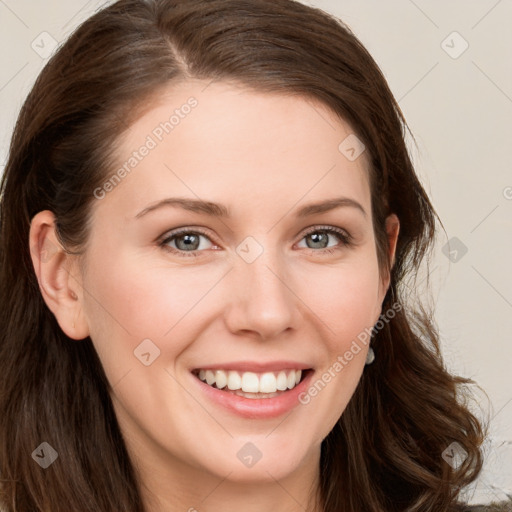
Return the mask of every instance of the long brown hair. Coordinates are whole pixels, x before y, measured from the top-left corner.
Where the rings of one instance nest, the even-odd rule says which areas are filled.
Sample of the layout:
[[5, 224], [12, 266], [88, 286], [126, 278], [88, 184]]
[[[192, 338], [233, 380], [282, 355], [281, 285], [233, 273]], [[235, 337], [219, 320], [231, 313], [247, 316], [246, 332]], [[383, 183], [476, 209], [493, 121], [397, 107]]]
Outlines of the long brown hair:
[[[372, 198], [372, 213], [381, 270], [387, 271], [385, 217], [392, 212], [398, 216], [401, 230], [383, 311], [399, 303], [395, 316], [373, 335], [377, 362], [366, 368], [352, 399], [321, 447], [320, 490], [325, 512], [450, 511], [461, 488], [475, 479], [481, 468], [483, 427], [460, 398], [470, 380], [450, 375], [442, 362], [436, 329], [430, 315], [409, 300], [404, 280], [417, 272], [421, 262], [428, 257], [438, 227], [435, 212], [416, 175], [405, 144], [406, 122], [377, 64], [350, 30], [340, 21], [322, 11], [291, 0], [121, 0], [99, 12], [82, 24], [47, 63], [20, 111], [1, 184], [0, 293], [0, 502], [8, 512], [140, 512], [144, 510], [137, 473], [128, 455], [110, 398], [111, 387], [89, 338], [78, 342], [66, 337], [43, 300], [31, 261], [28, 235], [32, 216], [46, 208], [54, 213], [59, 237], [65, 250], [85, 251], [94, 192], [115, 165], [112, 151], [124, 131], [161, 87], [191, 77], [209, 80], [230, 80], [263, 92], [298, 95], [319, 100], [348, 123], [367, 148]], [[60, 457], [44, 471], [30, 455], [43, 441], [51, 445]], [[463, 465], [454, 470], [441, 455], [454, 442], [468, 453]]]

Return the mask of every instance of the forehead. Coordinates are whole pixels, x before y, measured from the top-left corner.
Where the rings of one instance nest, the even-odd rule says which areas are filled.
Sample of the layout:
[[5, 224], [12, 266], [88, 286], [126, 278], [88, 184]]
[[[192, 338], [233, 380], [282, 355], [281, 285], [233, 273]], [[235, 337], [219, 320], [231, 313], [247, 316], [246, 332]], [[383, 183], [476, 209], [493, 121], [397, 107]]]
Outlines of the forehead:
[[112, 207], [132, 212], [168, 195], [200, 198], [248, 209], [268, 208], [283, 209], [294, 204], [343, 195], [353, 197], [369, 206], [370, 197], [366, 166], [366, 155], [364, 151], [357, 157], [361, 149], [351, 127], [320, 102], [301, 96], [258, 92], [236, 84], [223, 82], [207, 82], [198, 80], [179, 83], [162, 90], [145, 112], [121, 137], [116, 151], [117, 163], [105, 176], [113, 182], [98, 208], [105, 209]]

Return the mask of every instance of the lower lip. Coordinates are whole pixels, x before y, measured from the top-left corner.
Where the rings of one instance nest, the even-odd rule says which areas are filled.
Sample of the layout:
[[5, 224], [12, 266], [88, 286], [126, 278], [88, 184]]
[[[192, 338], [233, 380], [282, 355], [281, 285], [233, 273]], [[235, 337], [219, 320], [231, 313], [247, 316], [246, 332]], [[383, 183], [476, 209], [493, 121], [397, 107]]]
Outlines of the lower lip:
[[273, 418], [278, 417], [290, 411], [299, 404], [299, 395], [304, 392], [308, 388], [314, 372], [310, 370], [301, 382], [292, 389], [284, 392], [277, 396], [272, 398], [252, 399], [214, 388], [202, 381], [197, 377], [193, 375], [192, 376], [202, 390], [210, 400], [233, 413], [244, 418], [259, 419]]

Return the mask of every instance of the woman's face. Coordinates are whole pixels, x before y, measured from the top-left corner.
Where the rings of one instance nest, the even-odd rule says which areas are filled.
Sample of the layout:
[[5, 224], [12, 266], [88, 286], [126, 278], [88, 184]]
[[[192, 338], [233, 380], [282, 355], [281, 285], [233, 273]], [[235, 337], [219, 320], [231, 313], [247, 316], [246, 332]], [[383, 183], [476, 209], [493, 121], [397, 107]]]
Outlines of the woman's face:
[[[367, 346], [357, 338], [378, 320], [387, 283], [380, 280], [365, 158], [350, 128], [322, 106], [299, 97], [258, 93], [221, 82], [190, 81], [168, 89], [155, 106], [129, 128], [117, 151], [118, 165], [110, 171], [102, 188], [95, 191], [92, 227], [81, 282], [81, 314], [111, 384], [114, 407], [130, 451], [146, 468], [173, 467], [180, 476], [200, 472], [237, 481], [280, 479], [319, 459], [320, 444], [343, 412], [363, 373]], [[250, 394], [241, 396], [240, 385]], [[267, 391], [264, 398], [254, 392]]]

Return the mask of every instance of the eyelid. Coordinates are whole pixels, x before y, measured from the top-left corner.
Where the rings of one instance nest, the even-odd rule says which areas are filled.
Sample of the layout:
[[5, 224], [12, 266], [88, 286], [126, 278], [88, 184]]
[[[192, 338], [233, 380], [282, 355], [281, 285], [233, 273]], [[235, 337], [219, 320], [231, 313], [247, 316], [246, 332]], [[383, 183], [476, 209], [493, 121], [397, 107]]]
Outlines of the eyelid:
[[215, 241], [210, 233], [202, 228], [190, 226], [183, 226], [185, 227], [178, 228], [168, 231], [163, 235], [157, 239], [158, 245], [166, 249], [171, 252], [176, 253], [187, 256], [196, 256], [200, 253], [205, 251], [183, 251], [172, 248], [167, 245], [170, 240], [178, 237], [183, 234], [198, 234], [203, 236], [209, 240], [213, 245], [218, 245]]
[[184, 226], [178, 228], [172, 229], [168, 231], [163, 235], [158, 238], [164, 240], [169, 238], [178, 236], [185, 233], [196, 233], [201, 234], [205, 236], [210, 239], [212, 238], [211, 234], [207, 231], [202, 228], [198, 227], [190, 226]]
[[345, 229], [330, 225], [316, 225], [306, 229], [301, 238], [301, 239], [310, 234], [318, 231], [322, 231], [333, 232], [337, 234], [347, 240], [352, 240], [352, 235]]
[[[202, 228], [191, 226], [185, 226], [168, 231], [158, 239], [158, 244], [165, 249], [173, 253], [185, 256], [198, 256], [206, 250], [183, 251], [175, 249], [167, 245], [168, 241], [176, 238], [183, 234], [199, 234], [204, 236], [214, 245], [218, 245], [213, 238], [210, 233]], [[346, 246], [352, 245], [354, 239], [349, 232], [345, 229], [330, 225], [314, 225], [301, 232], [301, 236], [299, 242], [307, 236], [312, 233], [323, 231], [336, 234], [341, 241], [341, 246], [329, 247], [321, 249], [304, 248], [314, 253], [328, 253]]]

